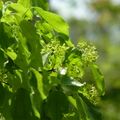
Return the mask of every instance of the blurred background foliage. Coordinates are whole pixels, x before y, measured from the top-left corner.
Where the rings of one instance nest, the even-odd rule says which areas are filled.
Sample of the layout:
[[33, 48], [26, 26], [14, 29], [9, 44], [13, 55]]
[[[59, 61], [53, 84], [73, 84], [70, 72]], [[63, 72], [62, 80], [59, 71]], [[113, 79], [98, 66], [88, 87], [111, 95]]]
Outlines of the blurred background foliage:
[[[97, 62], [96, 63], [101, 69], [103, 73], [105, 78], [106, 92], [105, 96], [103, 96], [101, 101], [98, 105], [99, 108], [103, 116], [103, 120], [120, 120], [120, 68], [120, 1], [118, 0], [49, 0], [50, 6], [50, 10], [56, 13], [61, 15], [67, 22], [70, 26], [70, 35], [71, 39], [75, 45], [79, 42], [83, 42], [84, 41], [88, 42], [92, 42], [96, 47], [99, 53], [99, 58]], [[93, 78], [93, 76], [91, 76], [91, 71], [87, 69], [87, 73], [84, 77], [83, 81], [91, 82]], [[13, 2], [18, 1], [16, 0], [12, 0]], [[7, 0], [2, 0], [5, 1], [9, 1]], [[65, 7], [68, 6], [70, 7]]]

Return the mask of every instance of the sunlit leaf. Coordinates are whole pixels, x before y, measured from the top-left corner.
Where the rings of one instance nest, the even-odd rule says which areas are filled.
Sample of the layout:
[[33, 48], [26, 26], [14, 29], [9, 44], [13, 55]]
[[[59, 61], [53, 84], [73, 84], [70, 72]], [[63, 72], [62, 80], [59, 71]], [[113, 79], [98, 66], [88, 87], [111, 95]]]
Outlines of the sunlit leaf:
[[49, 24], [45, 22], [37, 21], [35, 25], [37, 29], [37, 32], [40, 34], [48, 37], [51, 38], [55, 35], [53, 30]]
[[90, 66], [91, 69], [94, 76], [95, 82], [98, 90], [101, 95], [104, 95], [105, 94], [104, 85], [105, 87], [104, 82], [104, 78], [101, 72], [98, 67], [98, 66], [95, 65], [91, 63]]
[[[17, 14], [18, 14], [22, 17], [28, 16], [27, 17], [29, 18], [27, 19], [32, 19], [33, 15], [29, 8], [26, 8], [22, 5], [18, 3], [13, 3], [11, 4], [7, 7], [9, 12], [15, 12], [16, 10]], [[26, 3], [26, 5], [27, 5], [27, 4]]]
[[9, 47], [6, 53], [12, 60], [15, 60], [17, 56], [17, 54], [10, 48]]
[[43, 9], [37, 7], [33, 8], [38, 12], [38, 14], [48, 22], [53, 28], [54, 29], [58, 32], [63, 33], [68, 35], [68, 29], [69, 27], [67, 23], [59, 16], [53, 13], [48, 12], [43, 10]]
[[52, 53], [47, 52], [49, 53], [43, 53], [42, 55], [42, 59], [43, 65], [44, 67], [46, 63], [47, 64], [49, 57], [49, 55]]
[[25, 8], [29, 8], [31, 6], [30, 2], [31, 4], [31, 0], [18, 0], [18, 4], [19, 3], [25, 7]]
[[67, 63], [74, 64], [79, 61], [81, 61], [81, 57], [82, 53], [75, 47], [69, 47], [71, 48], [67, 49], [65, 56], [65, 61], [64, 59], [63, 64]]

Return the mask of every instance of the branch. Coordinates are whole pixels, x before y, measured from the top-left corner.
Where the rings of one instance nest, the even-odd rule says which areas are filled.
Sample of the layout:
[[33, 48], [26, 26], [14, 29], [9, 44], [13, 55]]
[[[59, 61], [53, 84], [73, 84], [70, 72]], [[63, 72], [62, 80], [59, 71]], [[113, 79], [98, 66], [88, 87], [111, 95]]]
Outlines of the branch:
[[[51, 70], [47, 70], [47, 72], [52, 72], [50, 71], [55, 72], [56, 72], [56, 69], [52, 68]], [[39, 73], [44, 73], [41, 71], [39, 71]]]

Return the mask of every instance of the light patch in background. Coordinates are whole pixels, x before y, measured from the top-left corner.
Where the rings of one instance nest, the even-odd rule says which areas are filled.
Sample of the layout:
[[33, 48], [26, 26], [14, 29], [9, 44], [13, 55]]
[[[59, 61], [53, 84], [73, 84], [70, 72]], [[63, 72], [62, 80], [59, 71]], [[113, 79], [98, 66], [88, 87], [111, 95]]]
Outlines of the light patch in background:
[[92, 21], [96, 19], [98, 17], [96, 13], [92, 11], [91, 6], [90, 8], [89, 4], [86, 4], [86, 2], [88, 3], [92, 0], [74, 0], [75, 2], [75, 6], [73, 5], [72, 7], [71, 4], [70, 5], [69, 1], [72, 2], [74, 1], [68, 0], [50, 0], [50, 7], [55, 10], [57, 10], [58, 14], [61, 16], [66, 20], [67, 20], [71, 18], [81, 19], [92, 20]]
[[[54, 10], [56, 10], [58, 14], [62, 17], [63, 17], [63, 19], [67, 20], [71, 18], [74, 18], [79, 20], [80, 19], [91, 21], [96, 21], [99, 16], [94, 10], [93, 11], [91, 6], [89, 6], [89, 3], [94, 2], [99, 0], [50, 0], [50, 7]], [[120, 4], [120, 0], [111, 0], [111, 3], [115, 5], [116, 5]], [[71, 3], [74, 3], [72, 7]]]

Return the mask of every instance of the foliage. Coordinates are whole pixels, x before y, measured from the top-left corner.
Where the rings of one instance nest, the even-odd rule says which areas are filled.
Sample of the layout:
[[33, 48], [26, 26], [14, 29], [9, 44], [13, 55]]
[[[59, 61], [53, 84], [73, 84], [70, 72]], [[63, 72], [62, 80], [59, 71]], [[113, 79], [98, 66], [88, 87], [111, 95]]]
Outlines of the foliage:
[[[4, 3], [0, 0], [0, 34], [1, 38], [0, 43], [0, 113], [1, 119], [12, 120], [73, 120], [71, 119], [80, 120], [102, 120], [101, 115], [97, 108], [95, 104], [99, 101], [100, 95], [104, 95], [104, 82], [103, 77], [98, 67], [94, 63], [98, 57], [95, 48], [92, 44], [89, 45], [85, 43], [80, 44], [79, 43], [77, 47], [72, 44], [69, 37], [68, 24], [59, 16], [48, 11], [49, 8], [46, 0], [43, 1], [41, 0], [34, 2], [34, 0], [18, 0], [17, 4], [9, 1], [9, 2]], [[90, 67], [92, 72], [95, 79], [96, 87], [84, 82], [82, 84], [81, 80], [86, 71], [84, 69], [85, 65], [86, 66]]]
[[[74, 8], [70, 8], [70, 10], [73, 9], [73, 11], [81, 10], [78, 8], [80, 8], [79, 4], [83, 5], [82, 4], [82, 2], [86, 2], [86, 4], [85, 5], [87, 9], [82, 18], [82, 16], [78, 19], [78, 17], [80, 14], [78, 11], [78, 15], [76, 18], [67, 19], [68, 24], [70, 25], [70, 29], [71, 33], [70, 35], [72, 40], [73, 40], [74, 44], [76, 44], [80, 41], [87, 41], [91, 42], [95, 45], [100, 56], [96, 62], [97, 65], [99, 65], [104, 74], [105, 80], [105, 89], [106, 93], [105, 95], [99, 103], [98, 105], [101, 112], [104, 120], [116, 120], [120, 119], [120, 107], [118, 106], [120, 99], [119, 93], [120, 91], [120, 77], [119, 73], [120, 65], [119, 59], [120, 60], [119, 52], [120, 48], [120, 35], [119, 31], [120, 27], [119, 21], [120, 9], [120, 3], [119, 1], [111, 0], [102, 0], [90, 1], [86, 0], [82, 1], [73, 0], [68, 2], [66, 1], [68, 0], [64, 0], [67, 4], [65, 5], [70, 6]], [[88, 68], [86, 74], [83, 78], [82, 80], [84, 81], [89, 80], [86, 82], [92, 82], [93, 77], [91, 75], [91, 70], [90, 72]], [[76, 4], [73, 6], [72, 1], [74, 1]], [[84, 15], [88, 15], [86, 19], [85, 20]], [[66, 17], [68, 17], [72, 16], [70, 13], [69, 16]], [[62, 2], [64, 5], [65, 3]], [[57, 10], [59, 14], [59, 12], [57, 9], [56, 12]]]

